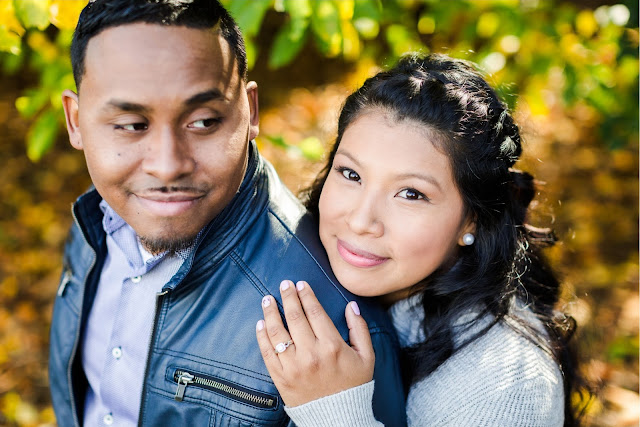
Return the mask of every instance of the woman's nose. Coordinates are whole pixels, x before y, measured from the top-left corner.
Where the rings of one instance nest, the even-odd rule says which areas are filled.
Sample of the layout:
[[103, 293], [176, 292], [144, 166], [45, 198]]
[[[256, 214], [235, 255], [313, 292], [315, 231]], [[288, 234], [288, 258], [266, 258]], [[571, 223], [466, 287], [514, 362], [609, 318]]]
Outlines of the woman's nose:
[[359, 234], [369, 234], [379, 238], [384, 232], [384, 225], [380, 214], [384, 209], [383, 204], [377, 195], [364, 192], [361, 197], [352, 199], [352, 205], [350, 211], [346, 217], [347, 224], [354, 233]]

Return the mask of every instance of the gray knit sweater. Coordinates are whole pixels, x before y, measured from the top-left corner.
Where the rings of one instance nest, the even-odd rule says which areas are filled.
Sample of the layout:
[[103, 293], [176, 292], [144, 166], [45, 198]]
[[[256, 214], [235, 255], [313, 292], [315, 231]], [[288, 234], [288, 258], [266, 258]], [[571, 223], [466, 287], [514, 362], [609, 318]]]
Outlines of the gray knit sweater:
[[[500, 323], [495, 325], [483, 336], [457, 352], [427, 377], [411, 385], [407, 399], [406, 413], [409, 426], [472, 426], [547, 427], [562, 426], [564, 419], [564, 398], [562, 374], [550, 355], [506, 325]], [[382, 426], [373, 416], [372, 401], [374, 381], [366, 384], [292, 408], [286, 407], [286, 411], [298, 427]], [[419, 342], [423, 339], [420, 325], [424, 315], [420, 308], [412, 306], [415, 300], [408, 299], [400, 301], [390, 308], [390, 313], [402, 347]], [[523, 304], [512, 309], [512, 314], [526, 318], [537, 328], [543, 327]], [[473, 330], [458, 334], [456, 344], [460, 343]], [[463, 316], [457, 324], [462, 324], [470, 318]]]

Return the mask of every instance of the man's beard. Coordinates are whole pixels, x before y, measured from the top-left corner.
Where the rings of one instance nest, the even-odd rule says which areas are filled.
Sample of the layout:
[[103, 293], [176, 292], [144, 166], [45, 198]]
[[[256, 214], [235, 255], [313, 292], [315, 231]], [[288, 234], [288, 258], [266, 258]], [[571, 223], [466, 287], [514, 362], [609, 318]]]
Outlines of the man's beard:
[[161, 253], [168, 252], [169, 257], [177, 253], [190, 247], [195, 242], [195, 236], [191, 236], [179, 239], [161, 239], [163, 238], [155, 239], [138, 236], [141, 243], [148, 252], [154, 255], [157, 255]]

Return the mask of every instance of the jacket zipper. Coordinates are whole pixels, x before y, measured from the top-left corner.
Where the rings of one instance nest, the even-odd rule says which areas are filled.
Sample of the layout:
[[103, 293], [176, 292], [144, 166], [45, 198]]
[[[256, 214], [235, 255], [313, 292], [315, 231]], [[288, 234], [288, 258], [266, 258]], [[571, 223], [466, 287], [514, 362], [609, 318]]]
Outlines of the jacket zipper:
[[[163, 297], [171, 291], [170, 288], [156, 294], [156, 305], [152, 330], [147, 353], [147, 357], [145, 371], [143, 379], [143, 389], [142, 389], [140, 405], [138, 416], [138, 427], [142, 427], [142, 423], [144, 408], [144, 397], [146, 393], [147, 385], [147, 379], [149, 371], [150, 360], [152, 356], [151, 352], [157, 331], [157, 327], [159, 311], [161, 306]], [[193, 250], [193, 254], [198, 249], [200, 242], [198, 240]]]
[[[67, 370], [67, 378], [69, 386], [70, 396], [70, 402], [72, 410], [74, 423], [75, 427], [80, 427], [80, 424], [76, 407], [72, 379], [72, 369], [73, 363], [78, 347], [81, 329], [83, 328], [79, 325], [76, 331], [74, 342]], [[95, 266], [97, 258], [96, 252], [91, 245], [85, 235], [84, 231], [80, 225], [74, 210], [72, 207], [72, 215], [76, 225], [80, 231], [85, 243], [91, 250], [93, 254], [93, 258], [89, 267], [86, 271], [86, 275], [83, 279], [83, 289], [81, 301], [81, 310], [79, 322], [82, 322], [82, 307], [84, 306], [84, 302], [88, 277]], [[63, 288], [58, 290], [58, 294], [62, 296], [67, 285], [70, 279], [70, 275], [67, 280], [66, 273], [65, 276], [65, 280], [66, 282]]]
[[181, 369], [177, 369], [174, 374], [173, 379], [178, 385], [174, 399], [182, 402], [187, 386], [193, 386], [210, 390], [226, 396], [238, 401], [267, 409], [273, 409], [277, 407], [278, 403], [276, 397], [254, 391], [247, 388], [241, 387], [222, 379], [206, 375], [192, 373]]
[[144, 396], [146, 395], [147, 383], [147, 378], [149, 371], [149, 367], [151, 356], [151, 350], [153, 346], [157, 328], [158, 318], [159, 313], [162, 302], [164, 296], [169, 293], [169, 290], [165, 290], [156, 294], [156, 304], [153, 324], [147, 353], [147, 357], [145, 371], [143, 379], [143, 387], [142, 391], [138, 419], [138, 426], [142, 426], [142, 417], [144, 409]]

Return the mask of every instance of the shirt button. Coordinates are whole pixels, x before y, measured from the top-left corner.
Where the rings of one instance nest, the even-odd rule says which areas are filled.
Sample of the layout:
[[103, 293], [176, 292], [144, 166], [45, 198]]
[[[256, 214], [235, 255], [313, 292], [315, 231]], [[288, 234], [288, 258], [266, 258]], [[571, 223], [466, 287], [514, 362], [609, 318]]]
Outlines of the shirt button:
[[106, 425], [112, 425], [114, 421], [112, 414], [108, 413], [110, 414], [106, 414], [103, 418], [103, 423]]
[[131, 280], [134, 284], [137, 283], [139, 283], [141, 280], [141, 276], [134, 276], [136, 277], [132, 277]]
[[121, 347], [114, 347], [112, 350], [112, 356], [116, 359], [120, 359], [122, 355], [122, 351]]

